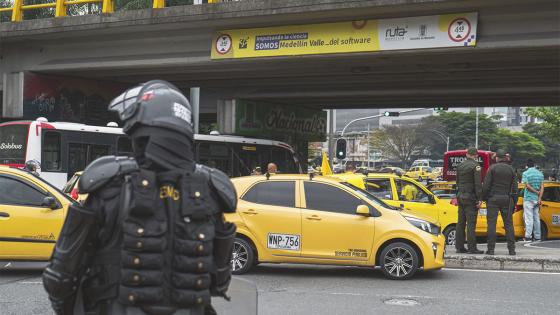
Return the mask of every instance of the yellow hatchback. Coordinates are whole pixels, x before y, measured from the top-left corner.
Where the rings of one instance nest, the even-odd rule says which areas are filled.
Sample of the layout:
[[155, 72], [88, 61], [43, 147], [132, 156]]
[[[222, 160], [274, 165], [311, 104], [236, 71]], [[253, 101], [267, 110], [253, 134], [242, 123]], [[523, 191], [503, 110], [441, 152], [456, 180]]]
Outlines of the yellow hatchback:
[[226, 219], [237, 224], [238, 234], [235, 240], [232, 261], [233, 272], [238, 275], [249, 271], [253, 265], [264, 262], [364, 266], [371, 267], [380, 266], [384, 274], [391, 279], [408, 279], [419, 269], [439, 269], [443, 267], [444, 239], [439, 227], [428, 219], [390, 206], [367, 192], [341, 180], [332, 177], [276, 174], [271, 176], [251, 176], [232, 179], [239, 197], [237, 213], [226, 214]]
[[0, 260], [30, 260], [45, 261], [49, 259], [57, 239], [66, 215], [68, 207], [73, 201], [60, 191], [42, 179], [27, 172], [14, 168], [0, 166]]

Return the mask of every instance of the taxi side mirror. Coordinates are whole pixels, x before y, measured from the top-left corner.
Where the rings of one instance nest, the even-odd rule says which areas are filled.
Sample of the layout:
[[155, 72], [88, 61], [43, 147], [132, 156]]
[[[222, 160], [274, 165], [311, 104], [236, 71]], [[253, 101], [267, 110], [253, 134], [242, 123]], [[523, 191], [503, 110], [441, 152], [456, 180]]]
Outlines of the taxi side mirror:
[[429, 194], [428, 197], [430, 203], [432, 204], [436, 204], [435, 196], [431, 194]]
[[58, 209], [59, 206], [55, 198], [51, 196], [48, 196], [43, 199], [42, 206], [44, 206], [49, 208], [52, 210]]
[[358, 205], [356, 210], [356, 214], [365, 216], [369, 216], [371, 215], [369, 207], [365, 205]]

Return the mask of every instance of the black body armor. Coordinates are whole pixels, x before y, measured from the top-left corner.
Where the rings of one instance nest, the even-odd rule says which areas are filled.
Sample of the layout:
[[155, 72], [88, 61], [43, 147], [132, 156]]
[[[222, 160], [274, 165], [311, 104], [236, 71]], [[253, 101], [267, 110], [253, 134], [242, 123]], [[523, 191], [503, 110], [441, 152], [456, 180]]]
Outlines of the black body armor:
[[56, 314], [125, 314], [129, 315], [156, 314], [167, 315], [200, 314], [211, 309], [211, 296], [221, 296], [225, 298], [231, 277], [230, 261], [236, 226], [224, 220], [223, 213], [235, 212], [237, 202], [236, 192], [229, 178], [221, 171], [195, 164], [193, 160], [193, 138], [189, 103], [177, 88], [164, 81], [153, 81], [128, 90], [111, 103], [110, 108], [118, 112], [125, 124], [124, 131], [132, 137], [135, 158], [108, 156], [97, 159], [86, 168], [79, 181], [78, 192], [90, 194], [83, 206], [75, 205], [71, 206], [49, 265], [42, 276], [44, 284]]

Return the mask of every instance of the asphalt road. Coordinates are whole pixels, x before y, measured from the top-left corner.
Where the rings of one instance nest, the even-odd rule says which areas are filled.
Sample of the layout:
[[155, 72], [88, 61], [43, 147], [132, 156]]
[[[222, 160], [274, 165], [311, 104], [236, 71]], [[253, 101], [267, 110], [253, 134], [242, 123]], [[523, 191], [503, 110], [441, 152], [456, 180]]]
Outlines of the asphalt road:
[[[344, 267], [304, 266], [282, 265], [262, 265], [257, 267], [249, 274], [240, 277], [255, 283], [258, 288], [259, 315], [288, 314], [324, 315], [333, 314], [512, 314], [560, 314], [560, 295], [559, 291], [560, 273], [542, 273], [453, 270], [449, 269], [438, 271], [418, 273], [414, 279], [406, 281], [387, 281], [378, 270]], [[0, 273], [0, 315], [22, 314], [52, 314], [40, 280], [40, 271], [5, 271]]]

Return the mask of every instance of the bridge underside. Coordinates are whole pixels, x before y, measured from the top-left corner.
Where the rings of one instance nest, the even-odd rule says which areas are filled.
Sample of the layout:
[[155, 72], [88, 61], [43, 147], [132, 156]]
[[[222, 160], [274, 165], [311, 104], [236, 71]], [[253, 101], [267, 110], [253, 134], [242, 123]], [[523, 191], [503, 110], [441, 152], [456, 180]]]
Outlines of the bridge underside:
[[[549, 0], [521, 1], [476, 0], [468, 1], [447, 0], [399, 1], [362, 0], [346, 1], [322, 0], [306, 6], [298, 6], [299, 1], [249, 1], [219, 5], [168, 8], [154, 13], [150, 10], [116, 13], [110, 16], [56, 19], [41, 22], [27, 21], [18, 26], [0, 25], [1, 72], [31, 71], [128, 83], [133, 84], [157, 78], [171, 81], [183, 88], [199, 86], [203, 97], [210, 94], [213, 99], [243, 98], [327, 108], [467, 106], [519, 106], [560, 105], [560, 11], [558, 2]], [[210, 60], [211, 39], [215, 31], [234, 28], [257, 27], [379, 18], [440, 14], [452, 12], [479, 12], [477, 47], [468, 47], [311, 56], [218, 60]]]

